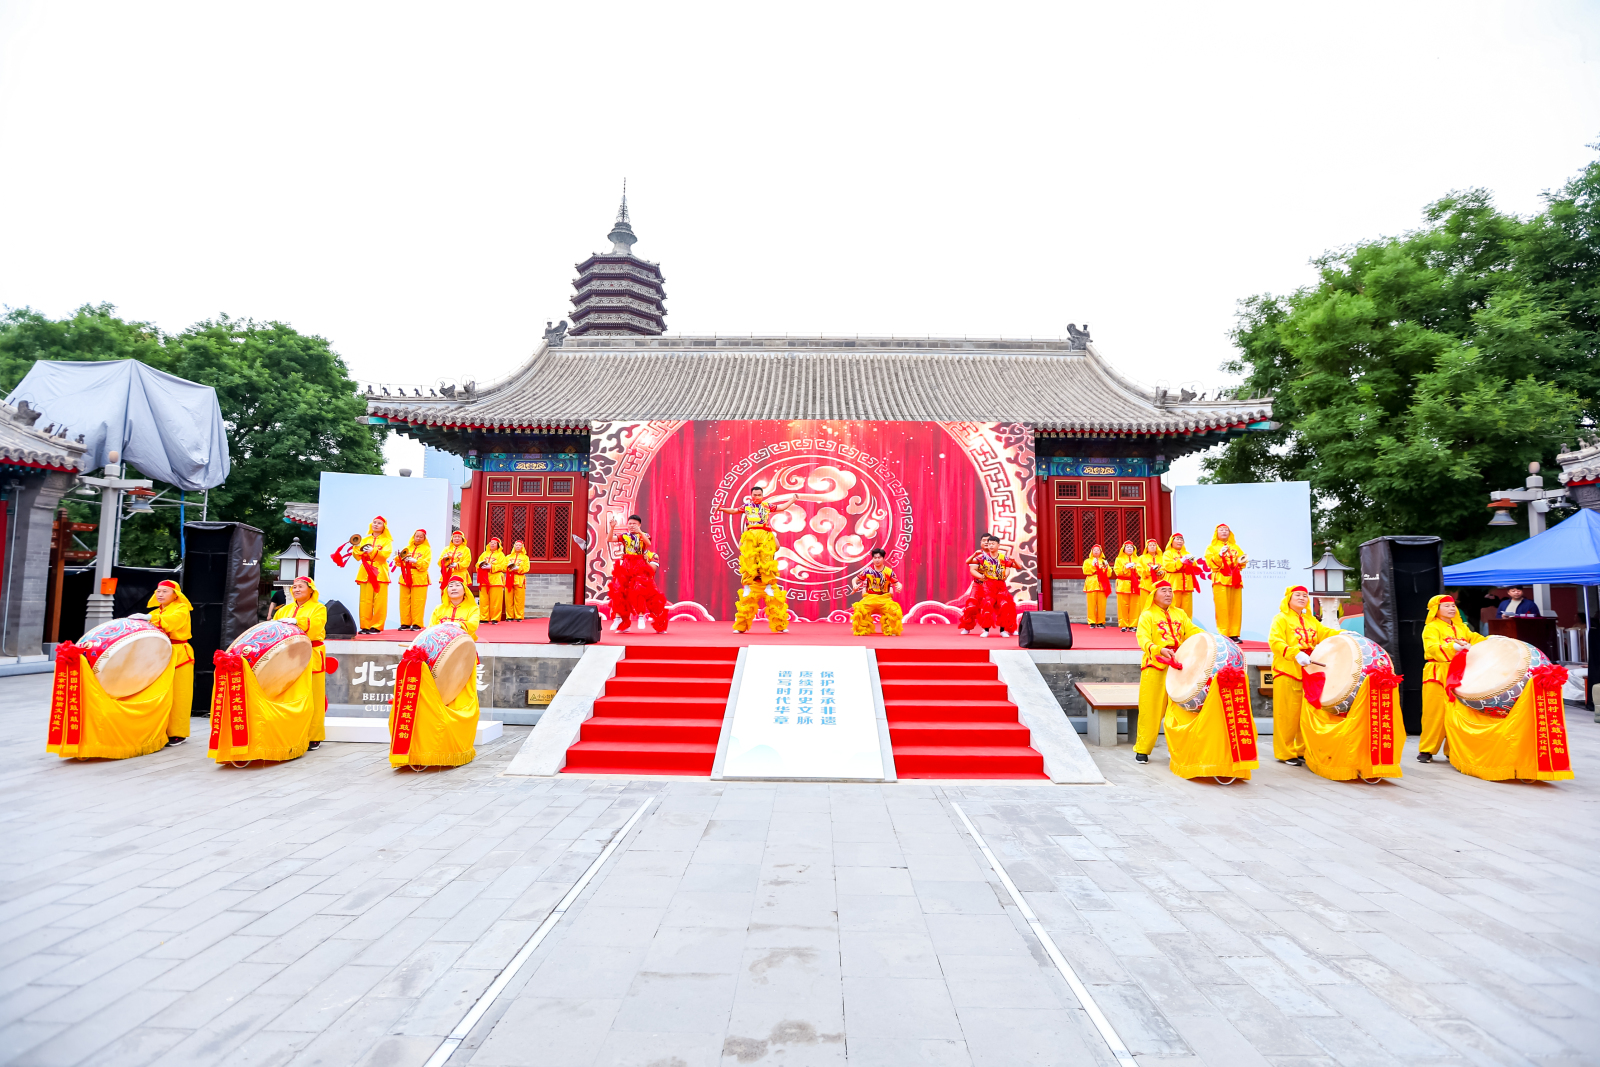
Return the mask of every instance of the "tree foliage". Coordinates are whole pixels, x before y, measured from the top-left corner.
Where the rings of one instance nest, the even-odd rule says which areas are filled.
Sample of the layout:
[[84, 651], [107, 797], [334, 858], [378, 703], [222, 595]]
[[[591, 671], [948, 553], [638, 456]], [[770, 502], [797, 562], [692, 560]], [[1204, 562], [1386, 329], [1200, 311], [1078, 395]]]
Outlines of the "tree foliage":
[[[208, 518], [248, 523], [264, 531], [269, 554], [287, 545], [295, 532], [281, 520], [284, 504], [296, 500], [317, 500], [320, 471], [375, 474], [381, 472], [383, 430], [359, 423], [366, 407], [343, 362], [323, 338], [302, 334], [287, 325], [221, 317], [198, 323], [178, 334], [165, 334], [149, 324], [121, 320], [111, 305], [82, 306], [72, 317], [56, 320], [24, 307], [0, 316], [0, 385], [9, 393], [37, 359], [99, 361], [132, 357], [155, 368], [214, 388], [227, 429], [232, 468], [227, 483], [210, 491]], [[177, 510], [159, 509], [152, 514], [131, 517], [124, 525], [122, 563], [131, 565], [170, 566], [178, 561]], [[98, 505], [74, 501], [74, 519], [98, 522]], [[199, 519], [198, 494], [189, 494], [188, 519]]]
[[1306, 480], [1313, 486], [1319, 539], [1335, 541], [1348, 561], [1361, 541], [1384, 534], [1432, 534], [1444, 537], [1447, 563], [1470, 558], [1526, 536], [1515, 529], [1488, 529], [1487, 491], [1522, 485], [1529, 461], [1539, 461], [1553, 474], [1555, 454], [1594, 427], [1600, 400], [1600, 161], [1547, 198], [1546, 210], [1528, 220], [1500, 212], [1484, 190], [1455, 193], [1429, 206], [1419, 230], [1327, 254], [1315, 261], [1320, 281], [1288, 296], [1260, 295], [1241, 301], [1234, 338], [1239, 355], [1223, 368], [1244, 377], [1248, 392], [1275, 395], [1274, 416], [1283, 428], [1233, 441], [1220, 455], [1203, 460], [1207, 482]]

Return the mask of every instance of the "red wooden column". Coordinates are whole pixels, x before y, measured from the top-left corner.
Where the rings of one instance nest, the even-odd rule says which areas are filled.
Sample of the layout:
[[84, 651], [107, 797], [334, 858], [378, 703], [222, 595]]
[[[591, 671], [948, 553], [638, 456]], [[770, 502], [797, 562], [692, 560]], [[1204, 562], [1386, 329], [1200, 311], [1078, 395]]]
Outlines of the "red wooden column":
[[463, 487], [460, 513], [462, 533], [466, 544], [473, 551], [474, 561], [482, 549], [480, 534], [482, 528], [484, 475], [483, 471], [469, 470], [470, 483]]

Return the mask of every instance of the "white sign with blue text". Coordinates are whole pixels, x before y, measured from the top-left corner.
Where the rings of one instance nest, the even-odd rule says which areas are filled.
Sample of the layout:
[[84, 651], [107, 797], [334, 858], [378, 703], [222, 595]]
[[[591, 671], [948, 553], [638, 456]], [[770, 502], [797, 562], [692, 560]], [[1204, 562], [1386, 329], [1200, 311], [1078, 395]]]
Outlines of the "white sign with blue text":
[[839, 646], [752, 646], [747, 647], [722, 774], [727, 778], [793, 778], [882, 780], [886, 773], [865, 647]]

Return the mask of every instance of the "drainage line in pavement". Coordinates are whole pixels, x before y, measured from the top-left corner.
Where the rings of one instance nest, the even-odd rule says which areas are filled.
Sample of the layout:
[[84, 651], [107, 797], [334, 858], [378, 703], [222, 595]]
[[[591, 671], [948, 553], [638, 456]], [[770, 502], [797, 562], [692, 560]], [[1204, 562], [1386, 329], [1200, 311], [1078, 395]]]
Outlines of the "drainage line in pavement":
[[425, 1067], [443, 1067], [523, 966], [643, 815], [655, 797], [645, 800], [613, 837], [600, 854], [565, 895], [519, 951], [479, 998], [426, 1062]]
[[1075, 996], [1098, 1030], [1121, 1067], [1138, 1067], [1135, 1060], [1074, 970], [1024, 899], [975, 826], [958, 804], [952, 801], [951, 805], [997, 875]]

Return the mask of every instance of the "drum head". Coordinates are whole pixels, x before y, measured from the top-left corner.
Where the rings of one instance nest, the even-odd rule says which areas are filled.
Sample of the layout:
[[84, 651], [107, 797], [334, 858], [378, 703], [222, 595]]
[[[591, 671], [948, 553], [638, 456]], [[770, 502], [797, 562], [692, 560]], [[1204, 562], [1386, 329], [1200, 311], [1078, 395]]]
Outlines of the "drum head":
[[160, 678], [171, 658], [173, 646], [163, 631], [153, 628], [135, 630], [119, 638], [100, 654], [93, 667], [98, 682], [109, 695], [117, 699], [124, 699], [142, 691]]
[[474, 640], [463, 632], [460, 637], [449, 642], [432, 666], [436, 686], [444, 703], [450, 703], [457, 699], [468, 685], [476, 682], [477, 659]]
[[1473, 645], [1465, 652], [1466, 660], [1462, 681], [1456, 692], [1458, 699], [1483, 701], [1508, 691], [1526, 678], [1533, 662], [1534, 646], [1522, 641], [1502, 636], [1493, 636]]
[[1169, 698], [1179, 703], [1191, 701], [1211, 681], [1216, 655], [1216, 639], [1211, 633], [1201, 632], [1191, 636], [1182, 643], [1175, 654], [1175, 658], [1181, 666], [1167, 669], [1165, 684]]
[[1320, 706], [1328, 709], [1340, 705], [1355, 693], [1364, 678], [1361, 648], [1353, 634], [1341, 633], [1326, 638], [1317, 645], [1310, 655], [1311, 664], [1321, 669], [1326, 675]]

